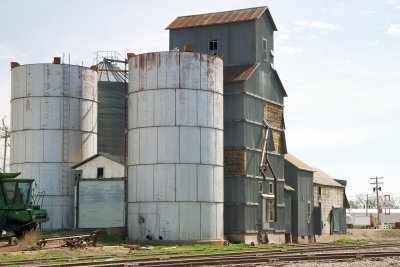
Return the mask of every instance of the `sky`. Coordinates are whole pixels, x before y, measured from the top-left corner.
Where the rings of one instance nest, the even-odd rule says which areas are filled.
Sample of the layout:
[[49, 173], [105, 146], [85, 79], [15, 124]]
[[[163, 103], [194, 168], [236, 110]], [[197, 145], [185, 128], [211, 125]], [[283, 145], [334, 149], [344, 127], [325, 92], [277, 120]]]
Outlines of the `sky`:
[[275, 48], [275, 66], [288, 94], [285, 103], [286, 138], [289, 152], [310, 166], [319, 168], [334, 178], [348, 180], [347, 193], [350, 198], [359, 193], [372, 194], [371, 177], [383, 177], [382, 193], [400, 197], [400, 176], [398, 170], [400, 166], [400, 118], [400, 87], [400, 0], [354, 0], [350, 1], [306, 0], [209, 0], [195, 1], [171, 0], [167, 1], [101, 0], [0, 0], [0, 118], [10, 118], [10, 61], [16, 61], [22, 64], [41, 63], [51, 63], [54, 56], [64, 57], [66, 63], [68, 58], [72, 64], [92, 66], [96, 51], [117, 51], [123, 55], [130, 51], [136, 54], [168, 50], [168, 32], [164, 28], [178, 16], [197, 14], [261, 6], [268, 6], [278, 29], [274, 36]]

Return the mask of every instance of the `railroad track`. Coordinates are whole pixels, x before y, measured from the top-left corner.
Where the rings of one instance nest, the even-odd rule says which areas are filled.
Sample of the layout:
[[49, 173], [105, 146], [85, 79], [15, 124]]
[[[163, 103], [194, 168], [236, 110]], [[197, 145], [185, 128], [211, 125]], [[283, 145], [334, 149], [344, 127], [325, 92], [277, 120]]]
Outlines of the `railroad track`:
[[[356, 250], [362, 249], [370, 250], [379, 248], [400, 247], [400, 242], [393, 242], [389, 243], [381, 243], [358, 245], [337, 245], [327, 244], [319, 246], [312, 245], [307, 247], [303, 246], [294, 246], [288, 250], [278, 246], [274, 251], [262, 246], [249, 249], [244, 252], [236, 252], [223, 251], [215, 249], [203, 250], [199, 249], [173, 252], [170, 251], [161, 253], [150, 253], [147, 251], [131, 251], [130, 256], [124, 255], [113, 255], [93, 256], [66, 258], [53, 258], [37, 260], [26, 260], [1, 262], [0, 266], [19, 265], [28, 266], [134, 266], [197, 266], [248, 263], [258, 263], [274, 261], [286, 261], [328, 259], [335, 259], [333, 255], [340, 255], [341, 258], [376, 257], [374, 253], [379, 254], [379, 257], [400, 256], [400, 252], [389, 252], [373, 251], [368, 252], [368, 255], [363, 252], [357, 252]], [[210, 253], [206, 256], [190, 255], [200, 252], [205, 253]], [[354, 252], [342, 252], [345, 250], [355, 250]]]

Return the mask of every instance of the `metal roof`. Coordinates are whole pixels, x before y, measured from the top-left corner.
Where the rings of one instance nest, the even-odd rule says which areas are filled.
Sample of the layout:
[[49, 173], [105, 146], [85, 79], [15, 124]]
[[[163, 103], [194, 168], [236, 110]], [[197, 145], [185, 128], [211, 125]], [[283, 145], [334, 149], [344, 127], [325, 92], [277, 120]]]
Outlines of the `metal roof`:
[[118, 157], [110, 154], [108, 153], [100, 152], [90, 157], [75, 165], [70, 168], [74, 169], [96, 158], [99, 156], [102, 156], [106, 158], [122, 165], [124, 165], [124, 162]]
[[242, 22], [255, 20], [261, 17], [262, 14], [267, 11], [272, 24], [273, 29], [276, 31], [277, 29], [271, 15], [268, 10], [268, 6], [261, 6], [263, 7], [258, 7], [236, 10], [203, 14], [184, 16], [177, 17], [172, 23], [168, 25], [166, 29], [173, 29], [188, 28], [205, 26], [223, 24]]
[[294, 192], [296, 190], [287, 184], [285, 183], [284, 183], [284, 190], [291, 192]]
[[246, 81], [248, 80], [259, 65], [260, 64], [250, 64], [248, 65], [244, 65], [228, 66], [224, 67], [224, 81], [227, 82], [239, 82]]
[[314, 168], [314, 175], [313, 182], [317, 184], [322, 185], [336, 187], [345, 187], [334, 180], [334, 179], [327, 174], [321, 170], [317, 168]]
[[295, 157], [291, 154], [285, 154], [284, 157], [285, 160], [289, 162], [296, 167], [301, 170], [305, 171], [314, 172], [315, 170], [311, 167], [306, 164], [297, 158]]
[[123, 82], [127, 81], [127, 73], [116, 65], [109, 61], [105, 60], [105, 61], [100, 62], [97, 64], [98, 74], [98, 81], [113, 82]]

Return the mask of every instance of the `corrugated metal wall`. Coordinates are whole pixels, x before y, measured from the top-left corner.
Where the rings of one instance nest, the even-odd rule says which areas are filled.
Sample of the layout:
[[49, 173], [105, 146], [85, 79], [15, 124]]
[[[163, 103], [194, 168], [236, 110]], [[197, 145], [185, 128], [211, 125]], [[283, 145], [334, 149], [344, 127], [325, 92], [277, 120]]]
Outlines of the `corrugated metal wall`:
[[82, 180], [79, 184], [79, 199], [78, 222], [78, 228], [96, 228], [119, 227], [123, 227], [125, 222], [124, 215], [124, 183], [123, 179], [106, 179], [102, 180]]
[[126, 82], [98, 81], [98, 151], [107, 153], [118, 156], [122, 159], [125, 159], [125, 151], [126, 143], [125, 139], [126, 119]]

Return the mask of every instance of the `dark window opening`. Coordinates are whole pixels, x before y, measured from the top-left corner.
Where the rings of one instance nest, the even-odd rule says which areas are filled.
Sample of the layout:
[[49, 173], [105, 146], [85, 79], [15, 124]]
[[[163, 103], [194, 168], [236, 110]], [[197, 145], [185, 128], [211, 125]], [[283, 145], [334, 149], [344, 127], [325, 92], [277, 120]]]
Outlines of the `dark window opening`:
[[209, 43], [209, 55], [217, 55], [218, 53], [218, 42], [215, 38], [214, 40], [210, 40]]
[[274, 187], [273, 189], [273, 183], [269, 183], [269, 192], [270, 194], [274, 194], [274, 189], [273, 191]]
[[104, 174], [104, 168], [97, 168], [97, 178], [103, 178]]
[[263, 38], [262, 41], [263, 56], [263, 60], [268, 61], [268, 44], [267, 39]]

